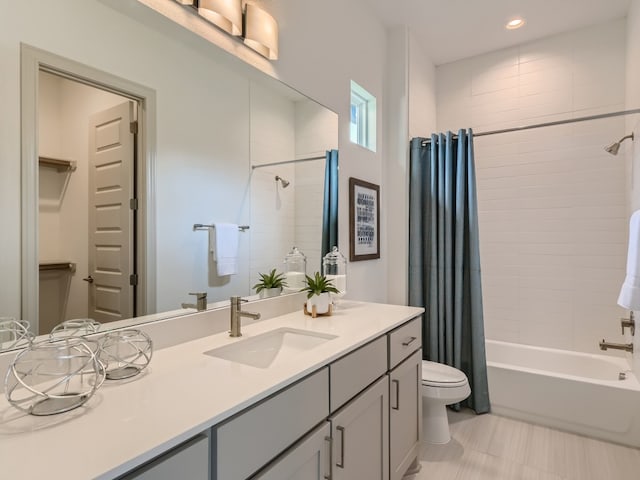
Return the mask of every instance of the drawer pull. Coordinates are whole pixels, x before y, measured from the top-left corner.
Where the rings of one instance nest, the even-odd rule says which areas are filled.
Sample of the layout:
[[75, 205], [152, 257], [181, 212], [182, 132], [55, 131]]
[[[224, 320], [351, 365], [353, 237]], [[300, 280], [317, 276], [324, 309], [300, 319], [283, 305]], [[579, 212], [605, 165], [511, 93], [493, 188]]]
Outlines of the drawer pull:
[[328, 446], [328, 463], [326, 460], [324, 464], [328, 464], [327, 470], [328, 470], [324, 475], [324, 479], [327, 480], [331, 480], [332, 478], [331, 472], [333, 461], [333, 439], [329, 436], [325, 436], [325, 442], [327, 442]]
[[392, 385], [395, 385], [395, 406], [390, 407], [395, 410], [399, 410], [399, 390], [400, 386], [399, 384], [399, 380], [395, 379], [392, 380]]
[[402, 341], [402, 346], [406, 347], [410, 345], [412, 343], [418, 338], [414, 336], [413, 336], [409, 338], [410, 339], [403, 342]]
[[344, 468], [344, 455], [345, 433], [345, 428], [341, 426], [337, 426], [336, 429], [340, 432], [341, 436], [340, 457], [340, 462], [336, 462], [336, 466], [340, 468]]

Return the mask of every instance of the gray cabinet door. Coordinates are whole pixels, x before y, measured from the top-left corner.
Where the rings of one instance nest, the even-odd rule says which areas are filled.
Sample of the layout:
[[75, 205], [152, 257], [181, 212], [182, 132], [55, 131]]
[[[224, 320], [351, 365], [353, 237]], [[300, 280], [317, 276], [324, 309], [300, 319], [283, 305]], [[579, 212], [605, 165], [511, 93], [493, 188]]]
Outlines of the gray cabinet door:
[[256, 475], [252, 480], [323, 480], [330, 477], [330, 468], [328, 451], [330, 438], [330, 424], [326, 422], [295, 445], [262, 472]]
[[390, 396], [389, 400], [390, 410], [390, 480], [400, 480], [419, 453], [422, 421], [421, 420], [421, 379], [422, 351], [419, 350], [390, 372]]
[[332, 480], [353, 480], [357, 479], [376, 480], [388, 480], [389, 476], [389, 408], [388, 397], [389, 389], [388, 376], [385, 375], [346, 405], [330, 418], [333, 443], [332, 448]]

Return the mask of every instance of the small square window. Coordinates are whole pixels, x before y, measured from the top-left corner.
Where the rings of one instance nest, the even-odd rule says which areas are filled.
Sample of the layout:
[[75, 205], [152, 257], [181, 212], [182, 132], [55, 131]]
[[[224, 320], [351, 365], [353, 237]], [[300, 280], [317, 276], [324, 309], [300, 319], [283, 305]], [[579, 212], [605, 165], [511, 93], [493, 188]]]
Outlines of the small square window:
[[350, 120], [350, 141], [375, 152], [376, 150], [376, 98], [355, 82], [351, 80], [351, 97]]

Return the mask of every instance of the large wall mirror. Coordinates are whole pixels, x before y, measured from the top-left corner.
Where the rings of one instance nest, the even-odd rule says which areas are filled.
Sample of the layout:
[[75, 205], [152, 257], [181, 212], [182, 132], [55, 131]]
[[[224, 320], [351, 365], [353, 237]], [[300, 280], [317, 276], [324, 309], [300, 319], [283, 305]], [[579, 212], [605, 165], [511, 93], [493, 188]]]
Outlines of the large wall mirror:
[[[259, 273], [281, 268], [284, 257], [295, 244], [308, 256], [308, 271], [320, 270], [326, 152], [338, 149], [338, 118], [334, 112], [185, 31], [177, 35], [170, 21], [154, 19], [152, 28], [98, 0], [89, 0], [81, 9], [46, 5], [43, 9], [64, 9], [70, 31], [93, 28], [84, 45], [72, 45], [60, 35], [65, 26], [46, 22], [47, 14], [27, 4], [11, 6], [15, 29], [5, 34], [16, 49], [22, 49], [22, 210], [22, 315], [39, 335], [47, 333], [54, 325], [66, 319], [90, 317], [104, 322], [103, 329], [136, 315], [129, 323], [194, 312], [181, 304], [196, 303], [190, 292], [206, 292], [210, 303], [223, 302], [233, 295], [251, 296]], [[219, 275], [210, 229], [193, 226], [225, 223], [249, 228], [239, 228], [237, 257], [233, 275]], [[112, 37], [113, 25], [117, 25], [118, 36]]]

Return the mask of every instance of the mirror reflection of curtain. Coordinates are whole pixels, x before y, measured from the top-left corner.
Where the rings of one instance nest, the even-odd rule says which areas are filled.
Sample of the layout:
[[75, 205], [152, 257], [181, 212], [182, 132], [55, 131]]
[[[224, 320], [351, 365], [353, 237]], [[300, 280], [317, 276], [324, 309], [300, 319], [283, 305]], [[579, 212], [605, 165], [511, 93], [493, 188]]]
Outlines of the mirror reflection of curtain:
[[449, 365], [461, 370], [468, 376], [472, 394], [463, 404], [482, 414], [490, 410], [487, 380], [479, 250], [477, 203], [472, 131], [459, 130], [456, 140], [452, 133], [433, 135], [427, 144], [421, 137], [411, 140], [409, 220], [409, 305], [424, 307], [423, 342], [425, 359]]
[[338, 246], [338, 151], [334, 149], [326, 152], [324, 193], [322, 229], [322, 239], [321, 258], [331, 251], [333, 246]]

